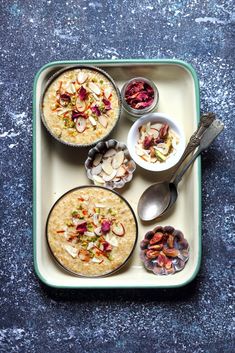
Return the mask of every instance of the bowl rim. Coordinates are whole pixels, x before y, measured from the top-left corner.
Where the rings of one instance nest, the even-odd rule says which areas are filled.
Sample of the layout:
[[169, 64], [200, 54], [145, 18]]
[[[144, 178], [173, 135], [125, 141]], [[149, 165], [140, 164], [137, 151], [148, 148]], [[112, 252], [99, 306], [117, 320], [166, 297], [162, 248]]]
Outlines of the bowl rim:
[[[139, 231], [137, 218], [133, 209], [129, 202], [120, 194], [117, 192], [111, 189], [106, 188], [102, 186], [92, 185], [83, 185], [76, 187], [69, 190], [62, 194], [54, 203], [50, 209], [49, 213], [48, 214], [46, 222], [45, 231], [46, 240], [50, 253], [58, 266], [61, 268], [66, 272], [73, 275], [74, 276], [84, 278], [103, 278], [111, 275], [117, 272], [127, 264], [131, 258], [136, 247], [138, 238], [138, 233]], [[48, 237], [48, 226], [50, 217], [52, 212], [54, 208], [58, 203], [61, 200], [68, 194], [72, 192], [80, 189], [84, 189], [85, 188], [98, 188], [103, 189], [114, 194], [123, 200], [131, 211], [135, 224], [136, 227], [135, 238], [132, 248], [128, 256], [122, 264], [115, 269], [107, 273], [100, 275], [94, 276], [90, 276], [82, 274], [77, 273], [71, 270], [70, 270], [59, 261], [53, 252], [50, 245]]]
[[[51, 77], [47, 80], [42, 92], [39, 103], [39, 109], [41, 120], [46, 129], [52, 137], [61, 143], [65, 145], [80, 148], [92, 147], [97, 143], [107, 138], [113, 131], [117, 125], [120, 119], [122, 109], [122, 105], [121, 94], [119, 89], [113, 78], [104, 70], [98, 67], [92, 65], [84, 64], [80, 64], [78, 65], [73, 65], [69, 66], [67, 65], [61, 69], [60, 69], [50, 76]], [[117, 118], [115, 123], [111, 130], [108, 131], [103, 137], [88, 144], [76, 144], [67, 142], [62, 140], [54, 134], [51, 131], [47, 125], [46, 120], [44, 116], [43, 109], [43, 105], [44, 97], [48, 88], [52, 84], [55, 79], [63, 73], [70, 70], [74, 70], [77, 69], [86, 69], [96, 71], [104, 75], [112, 84], [116, 92], [118, 100], [118, 109]]]
[[[135, 163], [144, 169], [155, 172], [162, 172], [168, 170], [176, 165], [181, 157], [184, 151], [186, 142], [185, 135], [183, 129], [178, 122], [176, 123], [173, 118], [169, 115], [164, 113], [158, 113], [155, 112], [143, 115], [141, 118], [137, 119], [131, 127], [128, 134], [127, 141], [127, 145], [131, 156]], [[136, 154], [135, 150], [135, 146], [137, 138], [137, 129], [142, 125], [150, 121], [151, 122], [168, 122], [170, 126], [179, 136], [180, 140], [180, 147], [177, 154], [171, 159], [170, 163], [158, 164], [152, 164], [147, 162], [143, 160]]]

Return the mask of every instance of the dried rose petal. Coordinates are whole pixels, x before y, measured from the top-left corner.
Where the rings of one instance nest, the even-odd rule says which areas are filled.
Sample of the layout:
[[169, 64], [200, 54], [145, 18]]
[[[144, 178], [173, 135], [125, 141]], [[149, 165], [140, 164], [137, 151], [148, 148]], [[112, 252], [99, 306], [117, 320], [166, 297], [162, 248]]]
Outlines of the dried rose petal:
[[101, 114], [101, 112], [98, 106], [96, 105], [92, 107], [91, 108], [92, 113], [96, 114], [98, 116], [102, 115]]
[[102, 244], [103, 246], [103, 250], [107, 252], [111, 251], [112, 249], [112, 245], [106, 241]]
[[87, 93], [86, 89], [82, 86], [81, 87], [79, 91], [79, 96], [80, 100], [84, 101], [86, 99]]
[[71, 98], [69, 94], [63, 93], [65, 94], [61, 94], [60, 97], [60, 99], [64, 100], [62, 101], [70, 102]]
[[105, 109], [106, 111], [111, 110], [111, 103], [108, 99], [104, 98], [103, 98], [102, 102], [104, 103], [105, 107]]
[[135, 109], [143, 109], [150, 106], [153, 102], [154, 98], [154, 91], [152, 87], [147, 83], [143, 81], [136, 81], [134, 82], [129, 84], [126, 89], [125, 94], [125, 99], [128, 105]]
[[87, 230], [87, 224], [85, 223], [82, 224], [77, 226], [76, 229], [80, 234], [84, 234]]
[[169, 125], [168, 124], [164, 124], [160, 130], [159, 133], [159, 137], [161, 138], [165, 138], [167, 135], [169, 129]]
[[83, 117], [85, 119], [89, 118], [88, 117], [88, 115], [84, 112], [82, 112], [72, 111], [72, 117], [71, 117], [73, 121], [76, 119], [80, 118], [78, 117]]
[[101, 231], [105, 234], [109, 232], [110, 230], [111, 224], [112, 223], [106, 220], [103, 220], [101, 226]]
[[152, 137], [150, 136], [146, 136], [143, 142], [143, 147], [144, 149], [148, 149], [152, 146], [154, 141]]

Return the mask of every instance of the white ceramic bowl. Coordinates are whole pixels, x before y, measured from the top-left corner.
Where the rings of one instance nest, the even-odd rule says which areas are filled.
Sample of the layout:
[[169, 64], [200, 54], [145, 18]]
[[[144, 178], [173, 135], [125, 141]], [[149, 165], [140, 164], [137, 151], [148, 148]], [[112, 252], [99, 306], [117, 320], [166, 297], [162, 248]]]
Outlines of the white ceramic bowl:
[[[163, 113], [150, 113], [143, 116], [136, 121], [132, 126], [129, 132], [127, 140], [127, 145], [131, 156], [136, 163], [141, 167], [147, 170], [158, 172], [167, 170], [171, 168], [176, 165], [183, 153], [185, 148], [185, 137], [182, 129], [179, 124], [174, 121], [173, 118]], [[169, 124], [170, 128], [178, 135], [179, 139], [179, 144], [176, 146], [178, 147], [176, 153], [170, 157], [165, 162], [159, 163], [151, 163], [144, 161], [141, 157], [136, 154], [135, 148], [139, 135], [139, 128], [143, 125], [149, 122], [154, 123], [165, 123]]]

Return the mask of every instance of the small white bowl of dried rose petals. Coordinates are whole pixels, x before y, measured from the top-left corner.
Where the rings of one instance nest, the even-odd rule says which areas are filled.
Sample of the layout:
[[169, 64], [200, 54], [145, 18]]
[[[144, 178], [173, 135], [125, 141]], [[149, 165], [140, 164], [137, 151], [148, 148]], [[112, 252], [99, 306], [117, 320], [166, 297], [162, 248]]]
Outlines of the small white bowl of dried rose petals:
[[169, 169], [176, 165], [183, 153], [185, 148], [185, 139], [184, 134], [179, 124], [175, 122], [175, 120], [167, 115], [162, 113], [151, 113], [143, 116], [136, 121], [132, 126], [129, 132], [127, 140], [127, 145], [131, 156], [136, 163], [141, 167], [147, 170], [159, 172]]

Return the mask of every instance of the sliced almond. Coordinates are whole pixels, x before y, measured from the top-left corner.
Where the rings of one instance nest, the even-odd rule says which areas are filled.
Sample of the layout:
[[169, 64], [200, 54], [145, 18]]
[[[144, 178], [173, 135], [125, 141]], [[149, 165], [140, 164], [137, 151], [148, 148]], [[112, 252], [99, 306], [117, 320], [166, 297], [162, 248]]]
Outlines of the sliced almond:
[[150, 156], [145, 154], [141, 157], [145, 160], [145, 161], [150, 162]]
[[149, 132], [149, 135], [154, 136], [152, 137], [157, 138], [159, 135], [159, 131], [157, 129], [153, 128], [151, 128]]
[[93, 216], [93, 223], [97, 226], [99, 223], [99, 214], [97, 213], [96, 212]]
[[83, 71], [79, 71], [78, 75], [77, 76], [77, 80], [79, 84], [83, 84], [87, 79], [88, 78], [88, 74]]
[[102, 159], [102, 154], [99, 153], [95, 155], [95, 159], [93, 161], [93, 166], [97, 166], [99, 163], [100, 165], [100, 163]]
[[98, 117], [98, 120], [103, 127], [106, 128], [108, 124], [108, 121], [106, 117], [102, 115]]
[[70, 85], [70, 89], [73, 94], [76, 93], [76, 88], [74, 83], [71, 83]]
[[93, 92], [92, 91], [93, 98], [97, 101], [99, 101], [99, 97]]
[[118, 182], [122, 179], [120, 177], [116, 177], [113, 179], [114, 182]]
[[105, 88], [104, 91], [104, 96], [108, 99], [110, 97], [112, 90], [113, 89], [109, 86]]
[[116, 150], [112, 148], [108, 150], [107, 151], [103, 156], [105, 158], [111, 157], [115, 155], [116, 154]]
[[61, 116], [70, 111], [70, 109], [68, 108], [60, 108], [58, 109], [57, 110], [57, 115]]
[[115, 235], [122, 237], [123, 235], [124, 237], [125, 231], [125, 229], [122, 223], [118, 223], [114, 225], [113, 224], [112, 231]]
[[76, 107], [79, 112], [84, 112], [86, 108], [86, 104], [85, 101], [80, 100], [80, 98], [77, 98], [76, 103]]
[[95, 263], [99, 263], [99, 264], [103, 262], [103, 260], [101, 259], [99, 259], [95, 257], [93, 257], [91, 261]]
[[119, 153], [118, 151], [114, 157], [113, 156], [112, 162], [112, 166], [114, 169], [118, 169], [120, 167], [124, 160], [125, 156], [123, 151], [119, 151]]
[[85, 234], [84, 235], [88, 236], [89, 237], [93, 237], [96, 235], [94, 234], [96, 233], [87, 231], [83, 233]]
[[76, 258], [78, 254], [78, 250], [72, 246], [70, 245], [65, 245], [64, 248], [68, 253], [68, 254], [74, 258]]
[[104, 174], [103, 177], [102, 177], [105, 182], [108, 182], [112, 180], [116, 175], [117, 171], [113, 169], [113, 171], [110, 175]]
[[154, 146], [155, 149], [160, 151], [162, 154], [166, 155], [168, 153], [169, 149], [170, 146], [165, 143], [160, 143], [156, 146]]
[[110, 175], [113, 173], [113, 168], [111, 164], [111, 159], [105, 159], [107, 160], [103, 160], [102, 167], [103, 171], [107, 174]]
[[93, 176], [93, 182], [94, 180], [95, 184], [105, 184], [105, 182], [100, 176], [96, 175]]
[[89, 120], [92, 126], [96, 126], [97, 124], [96, 120], [91, 116], [89, 116]]
[[151, 127], [152, 128], [154, 128], [158, 130], [159, 131], [161, 129], [162, 125], [161, 123], [154, 123], [156, 124], [152, 124]]
[[95, 242], [89, 242], [87, 248], [87, 250], [89, 250], [93, 248], [95, 244], [93, 243]]
[[101, 173], [102, 169], [102, 165], [100, 164], [98, 165], [97, 166], [92, 168], [91, 171], [92, 175], [99, 175]]
[[141, 145], [136, 145], [136, 151], [137, 155], [142, 157], [145, 153], [143, 149], [141, 149], [143, 148], [139, 146]]
[[99, 87], [99, 86], [92, 82], [90, 82], [89, 81], [88, 86], [95, 94], [100, 95], [101, 91]]
[[81, 117], [77, 119], [76, 123], [75, 127], [76, 125], [76, 130], [80, 133], [84, 132], [84, 131], [86, 128], [86, 120], [83, 118]]
[[107, 242], [113, 246], [116, 246], [114, 247], [118, 246], [118, 238], [114, 236], [110, 236], [108, 233], [105, 238]]
[[101, 226], [98, 227], [94, 229], [95, 234], [99, 236], [102, 235], [102, 231]]
[[146, 133], [150, 134], [149, 133], [151, 128], [151, 122], [148, 122], [146, 125]]
[[95, 204], [95, 207], [98, 208], [103, 208], [107, 207], [103, 204], [100, 204], [99, 203]]
[[72, 94], [76, 93], [76, 89], [74, 83], [70, 83], [66, 86], [66, 90], [68, 93], [72, 93]]
[[121, 177], [125, 175], [126, 171], [126, 169], [122, 166], [120, 166], [117, 171], [116, 176], [117, 177]]

